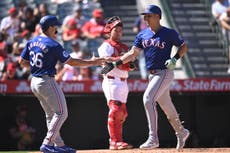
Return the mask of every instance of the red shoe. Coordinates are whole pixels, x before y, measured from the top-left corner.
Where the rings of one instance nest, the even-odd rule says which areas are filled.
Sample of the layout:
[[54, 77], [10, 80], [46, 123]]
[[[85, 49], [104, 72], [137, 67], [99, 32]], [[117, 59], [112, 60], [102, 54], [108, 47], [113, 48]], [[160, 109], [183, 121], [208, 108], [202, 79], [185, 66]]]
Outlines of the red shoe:
[[119, 150], [128, 149], [132, 149], [133, 147], [133, 146], [127, 143], [123, 142], [110, 142], [110, 146], [109, 149], [112, 150]]

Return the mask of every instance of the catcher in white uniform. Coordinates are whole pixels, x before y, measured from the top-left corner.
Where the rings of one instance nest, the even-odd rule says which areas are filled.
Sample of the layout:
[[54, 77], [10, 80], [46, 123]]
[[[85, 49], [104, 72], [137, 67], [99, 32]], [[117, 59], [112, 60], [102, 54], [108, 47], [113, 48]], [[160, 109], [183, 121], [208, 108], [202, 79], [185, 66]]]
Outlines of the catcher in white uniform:
[[[124, 121], [125, 121], [128, 114], [126, 108], [126, 104], [129, 91], [127, 81], [128, 76], [128, 72], [134, 69], [135, 67], [133, 63], [128, 63], [119, 66], [103, 76], [103, 80], [102, 85], [103, 91], [106, 98], [109, 109], [108, 120], [108, 129], [110, 137], [109, 143], [110, 143], [109, 149], [112, 150], [129, 149], [133, 147], [127, 143], [123, 141], [122, 134], [122, 130]], [[120, 41], [123, 33], [123, 26], [122, 22], [119, 17], [115, 16], [108, 19], [107, 23], [103, 31], [108, 34], [109, 38], [103, 42], [101, 46], [97, 49], [100, 57], [109, 57], [111, 61], [117, 61], [124, 53], [128, 51], [128, 46], [124, 44]]]

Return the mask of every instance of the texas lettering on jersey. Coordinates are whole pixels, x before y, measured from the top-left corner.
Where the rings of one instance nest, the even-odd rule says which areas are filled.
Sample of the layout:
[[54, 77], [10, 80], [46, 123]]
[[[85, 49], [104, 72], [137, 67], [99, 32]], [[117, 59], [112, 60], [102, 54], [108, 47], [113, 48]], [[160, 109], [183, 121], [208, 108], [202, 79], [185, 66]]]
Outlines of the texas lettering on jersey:
[[162, 49], [165, 48], [166, 42], [161, 42], [159, 37], [157, 38], [153, 38], [146, 40], [142, 41], [142, 44], [144, 48], [151, 47], [157, 47]]

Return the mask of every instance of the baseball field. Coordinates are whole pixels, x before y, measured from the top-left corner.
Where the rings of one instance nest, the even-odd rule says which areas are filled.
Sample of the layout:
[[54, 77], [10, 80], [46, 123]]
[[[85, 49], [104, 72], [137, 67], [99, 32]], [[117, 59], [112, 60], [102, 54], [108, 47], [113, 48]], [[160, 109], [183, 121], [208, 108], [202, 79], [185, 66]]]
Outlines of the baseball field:
[[[182, 153], [180, 152], [187, 153], [230, 153], [230, 148], [186, 148], [181, 150], [177, 150], [172, 148], [162, 149], [164, 148], [157, 148], [159, 149], [147, 150], [133, 149], [127, 150], [123, 150], [113, 151], [104, 149], [102, 150], [78, 150], [77, 153]], [[42, 152], [34, 151], [30, 152], [22, 151], [7, 151], [3, 152], [0, 152], [1, 153], [40, 153]]]
[[160, 149], [146, 150], [135, 149], [125, 150], [114, 151], [106, 150], [80, 150], [76, 152], [79, 153], [176, 153], [180, 152], [187, 153], [230, 153], [230, 148], [196, 148], [190, 149], [188, 148], [180, 150], [179, 151], [175, 149], [166, 149], [158, 148]]

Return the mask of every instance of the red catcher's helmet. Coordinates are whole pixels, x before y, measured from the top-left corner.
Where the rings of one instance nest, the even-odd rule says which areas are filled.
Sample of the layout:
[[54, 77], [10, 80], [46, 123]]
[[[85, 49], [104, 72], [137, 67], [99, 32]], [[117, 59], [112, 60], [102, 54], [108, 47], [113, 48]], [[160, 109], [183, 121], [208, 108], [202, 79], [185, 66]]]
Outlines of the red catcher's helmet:
[[113, 28], [117, 26], [119, 26], [123, 27], [123, 24], [121, 20], [118, 16], [114, 16], [108, 19], [106, 24], [104, 28], [104, 33], [110, 33]]

